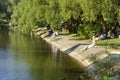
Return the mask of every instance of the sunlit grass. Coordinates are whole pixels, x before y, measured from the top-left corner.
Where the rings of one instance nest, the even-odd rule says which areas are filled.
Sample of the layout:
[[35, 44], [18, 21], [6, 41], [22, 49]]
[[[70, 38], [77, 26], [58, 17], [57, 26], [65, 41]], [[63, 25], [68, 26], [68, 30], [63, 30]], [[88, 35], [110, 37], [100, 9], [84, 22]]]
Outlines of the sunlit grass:
[[[97, 41], [97, 45], [100, 46], [106, 46], [111, 49], [113, 49], [120, 50], [120, 38], [113, 38], [115, 39], [111, 39], [99, 40]], [[81, 40], [77, 34], [73, 34], [69, 35], [69, 36], [76, 40], [80, 40], [86, 42], [90, 44], [92, 43], [92, 40], [90, 39], [85, 40]]]
[[116, 38], [112, 39], [100, 40], [96, 43], [99, 45], [103, 45], [104, 46], [105, 45], [110, 47], [111, 48], [115, 48], [119, 50], [120, 50], [120, 38]]
[[[100, 46], [105, 46], [106, 48], [106, 46], [111, 49], [113, 49], [120, 50], [120, 38], [113, 38], [115, 39], [111, 39], [99, 40], [97, 41], [97, 45]], [[93, 40], [89, 39], [84, 41], [86, 41], [86, 42], [90, 44], [92, 41]]]
[[[98, 40], [97, 43], [98, 46], [102, 46], [106, 47], [106, 46], [111, 49], [113, 49], [120, 50], [120, 38], [115, 38], [113, 39], [108, 39], [102, 40]], [[87, 39], [85, 40], [81, 39], [77, 34], [70, 34], [67, 32], [62, 32], [59, 34], [64, 35], [71, 37], [72, 38], [70, 39], [83, 41], [89, 44], [93, 43], [92, 42], [92, 40], [91, 39]]]

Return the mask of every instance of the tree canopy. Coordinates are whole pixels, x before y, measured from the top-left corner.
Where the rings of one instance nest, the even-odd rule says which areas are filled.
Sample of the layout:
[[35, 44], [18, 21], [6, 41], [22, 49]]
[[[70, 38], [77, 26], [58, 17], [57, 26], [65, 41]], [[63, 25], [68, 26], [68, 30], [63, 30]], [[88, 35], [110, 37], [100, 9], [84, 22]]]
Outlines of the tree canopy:
[[[105, 30], [112, 29], [114, 33], [115, 32], [120, 23], [120, 1], [118, 0], [9, 0], [9, 1], [11, 4], [11, 10], [12, 12], [10, 24], [11, 26], [20, 30], [23, 32], [28, 33], [31, 29], [39, 27], [44, 27], [46, 23], [51, 25], [51, 28], [55, 29], [57, 27], [55, 26], [59, 26], [63, 25], [61, 23], [62, 21], [67, 24], [67, 29], [68, 29], [70, 33], [76, 33], [80, 35], [84, 32], [85, 33], [81, 35], [87, 36], [83, 38], [87, 38], [90, 35], [94, 34], [94, 32], [98, 30], [98, 29]], [[90, 34], [88, 35], [86, 34]]]
[[10, 18], [10, 12], [7, 10], [9, 5], [11, 4], [7, 1], [9, 0], [0, 0], [0, 30], [2, 27], [2, 29], [6, 28], [4, 29], [8, 28], [8, 21]]

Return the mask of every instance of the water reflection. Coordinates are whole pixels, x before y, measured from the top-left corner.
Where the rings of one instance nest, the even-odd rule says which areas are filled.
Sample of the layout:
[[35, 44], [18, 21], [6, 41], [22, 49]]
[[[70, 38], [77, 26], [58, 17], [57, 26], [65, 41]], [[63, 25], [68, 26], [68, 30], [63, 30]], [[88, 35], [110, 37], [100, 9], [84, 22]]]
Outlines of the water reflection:
[[53, 56], [56, 57], [58, 52], [57, 46], [56, 48], [54, 45], [51, 45], [52, 49]]
[[[8, 30], [4, 30], [4, 31], [0, 29], [0, 48], [4, 48], [5, 49], [6, 48], [9, 41], [9, 39]], [[4, 37], [5, 37], [5, 38], [4, 39]]]
[[[75, 80], [76, 78], [77, 77], [84, 73], [83, 67], [78, 63], [68, 56], [67, 55], [63, 55], [55, 46], [50, 47], [52, 46], [48, 44], [43, 40], [39, 38], [34, 38], [26, 37], [18, 33], [14, 33], [10, 32], [9, 35], [9, 37], [7, 41], [3, 46], [6, 45], [6, 48], [1, 48], [0, 51], [0, 64], [1, 62], [0, 71], [0, 80], [62, 80], [63, 78], [67, 78], [67, 80]], [[5, 39], [7, 38], [4, 36], [0, 35], [3, 39]], [[4, 43], [1, 42], [0, 45]]]
[[0, 49], [0, 65], [1, 63], [0, 68], [0, 80], [32, 80], [32, 78], [29, 71], [30, 71], [30, 69], [29, 64], [25, 63], [26, 62], [14, 60], [12, 55], [14, 55], [12, 52], [10, 55], [9, 51], [2, 49]]

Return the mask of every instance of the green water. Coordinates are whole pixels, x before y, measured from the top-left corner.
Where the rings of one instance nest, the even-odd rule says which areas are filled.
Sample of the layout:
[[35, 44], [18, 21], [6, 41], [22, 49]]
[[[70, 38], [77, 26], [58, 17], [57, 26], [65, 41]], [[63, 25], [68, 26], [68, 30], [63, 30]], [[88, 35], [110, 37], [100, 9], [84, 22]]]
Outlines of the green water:
[[80, 79], [76, 79], [79, 77], [84, 74], [85, 74], [84, 69], [77, 61], [73, 59], [69, 56], [64, 54], [61, 52], [55, 47], [50, 45], [40, 38], [25, 36], [15, 32], [15, 33], [1, 30], [0, 33], [0, 80], [82, 80]]

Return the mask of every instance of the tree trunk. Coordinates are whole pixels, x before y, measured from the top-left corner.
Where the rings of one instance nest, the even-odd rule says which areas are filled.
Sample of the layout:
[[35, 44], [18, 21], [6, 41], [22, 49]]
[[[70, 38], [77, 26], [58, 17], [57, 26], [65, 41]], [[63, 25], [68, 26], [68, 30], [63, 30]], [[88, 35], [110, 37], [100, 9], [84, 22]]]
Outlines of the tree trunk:
[[78, 25], [77, 20], [75, 20], [71, 15], [70, 21], [69, 19], [68, 23], [69, 21], [68, 26], [69, 33], [75, 33], [76, 35], [78, 28], [78, 27], [77, 23]]
[[104, 21], [101, 22], [101, 23], [103, 31], [103, 32], [107, 32], [106, 22]]
[[113, 21], [113, 24], [111, 25], [112, 27], [111, 28], [112, 32], [116, 35], [116, 29], [118, 25], [119, 27], [119, 23], [117, 21]]

